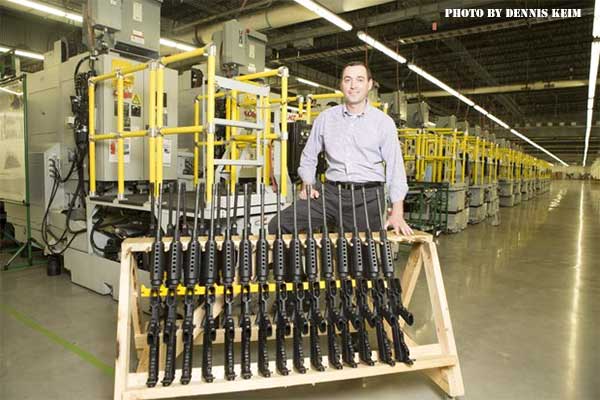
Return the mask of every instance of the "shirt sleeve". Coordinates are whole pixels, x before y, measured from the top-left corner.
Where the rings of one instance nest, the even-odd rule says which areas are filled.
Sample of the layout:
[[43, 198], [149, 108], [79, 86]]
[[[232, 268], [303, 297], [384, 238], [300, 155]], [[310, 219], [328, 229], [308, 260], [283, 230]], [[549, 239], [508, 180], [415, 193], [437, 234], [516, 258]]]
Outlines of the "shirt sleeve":
[[386, 173], [386, 184], [390, 195], [390, 199], [392, 203], [403, 201], [408, 191], [407, 181], [403, 158], [395, 124], [392, 119], [388, 117], [383, 123], [381, 128], [384, 135], [381, 150], [382, 156], [385, 163]]
[[323, 114], [316, 118], [314, 122], [308, 139], [302, 152], [300, 163], [298, 170], [298, 174], [304, 183], [313, 185], [315, 182], [316, 168], [317, 166], [319, 153], [323, 150], [323, 130], [324, 124], [323, 119]]

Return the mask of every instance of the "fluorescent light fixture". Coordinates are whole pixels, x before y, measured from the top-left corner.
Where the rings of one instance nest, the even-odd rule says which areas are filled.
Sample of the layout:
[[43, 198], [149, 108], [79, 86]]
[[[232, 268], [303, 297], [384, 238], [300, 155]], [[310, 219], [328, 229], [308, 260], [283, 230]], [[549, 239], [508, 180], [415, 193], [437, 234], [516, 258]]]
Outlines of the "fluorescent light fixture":
[[592, 34], [594, 38], [599, 38], [600, 36], [600, 1], [596, 0], [595, 3], [594, 8], [594, 12], [593, 27]]
[[597, 80], [598, 70], [600, 58], [600, 42], [593, 42], [591, 48], [590, 68], [589, 75], [588, 98], [592, 99], [595, 97], [595, 93]]
[[9, 2], [17, 4], [21, 6], [26, 7], [49, 14], [60, 17], [62, 17], [81, 23], [83, 22], [83, 17], [80, 15], [64, 11], [60, 9], [56, 8], [43, 4], [27, 0], [8, 0]]
[[0, 87], [0, 91], [7, 92], [7, 93], [19, 96], [21, 96], [24, 94], [21, 92], [13, 91], [13, 90], [6, 88]]
[[314, 87], [319, 87], [321, 86], [317, 83], [306, 79], [300, 78], [298, 76], [297, 81]]
[[585, 136], [586, 138], [585, 142], [584, 155], [582, 163], [582, 166], [586, 167], [587, 155], [587, 154], [589, 146], [589, 139], [591, 132], [591, 125], [588, 125], [586, 128]]
[[349, 31], [353, 29], [352, 25], [329, 10], [325, 8], [319, 4], [311, 0], [294, 0], [299, 4], [303, 6], [321, 17], [325, 19], [344, 30], [345, 31]]
[[44, 60], [44, 56], [41, 54], [27, 51], [21, 50], [15, 50], [15, 54], [19, 56], [35, 59], [40, 60]]
[[[44, 60], [44, 56], [41, 54], [23, 50], [16, 49], [15, 51], [15, 55], [39, 60]], [[2, 53], [10, 51], [11, 49], [3, 47], [0, 47], [0, 53]]]
[[593, 110], [594, 102], [594, 98], [589, 98], [588, 101], [587, 106], [587, 110]]
[[486, 116], [489, 114], [487, 111], [478, 105], [476, 105], [475, 104], [474, 109], [477, 111]]
[[196, 49], [197, 48], [186, 44], [163, 38], [160, 38], [160, 45], [173, 48], [184, 51], [191, 51]]
[[471, 107], [475, 105], [475, 103], [473, 101], [461, 94], [458, 94], [458, 96], [455, 96], [465, 103]]
[[516, 136], [523, 140], [545, 153], [565, 166], [568, 166], [568, 164], [541, 146], [534, 142], [526, 136], [520, 133], [514, 129], [510, 129], [510, 132]]
[[374, 48], [400, 63], [403, 64], [407, 62], [407, 60], [396, 52], [362, 31], [357, 33], [357, 37], [364, 42]]
[[509, 129], [509, 125], [504, 122], [498, 118], [491, 114], [487, 114], [487, 117], [493, 121], [497, 124], [506, 129]]
[[457, 91], [446, 84], [425, 71], [419, 67], [413, 64], [409, 64], [408, 68], [412, 70], [421, 76], [442, 89], [447, 92], [456, 97], [465, 103], [470, 106], [474, 106], [475, 104], [474, 102], [461, 94]]

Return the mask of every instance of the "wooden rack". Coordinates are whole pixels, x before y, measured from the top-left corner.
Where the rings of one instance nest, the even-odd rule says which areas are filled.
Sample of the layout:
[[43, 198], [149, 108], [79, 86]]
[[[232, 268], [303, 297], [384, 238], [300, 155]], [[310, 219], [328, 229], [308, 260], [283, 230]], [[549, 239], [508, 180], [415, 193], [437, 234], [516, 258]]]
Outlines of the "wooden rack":
[[[128, 239], [122, 244], [117, 334], [117, 352], [115, 372], [114, 399], [153, 399], [237, 392], [335, 381], [421, 370], [450, 397], [463, 396], [464, 388], [436, 245], [429, 234], [419, 232], [411, 236], [388, 235], [391, 242], [411, 244], [409, 257], [401, 278], [404, 305], [409, 306], [422, 269], [424, 270], [436, 329], [437, 343], [419, 344], [405, 332], [406, 341], [415, 362], [410, 366], [399, 362], [394, 366], [377, 363], [373, 366], [359, 364], [357, 368], [344, 367], [340, 370], [326, 368], [323, 373], [307, 368], [307, 374], [300, 374], [292, 370], [288, 376], [279, 375], [275, 368], [275, 360], [271, 360], [270, 367], [273, 372], [272, 377], [264, 378], [258, 374], [256, 362], [252, 364], [253, 378], [246, 380], [238, 376], [234, 381], [225, 381], [223, 366], [213, 365], [214, 382], [206, 383], [201, 380], [201, 368], [192, 369], [192, 380], [187, 386], [179, 383], [181, 369], [176, 370], [175, 381], [169, 386], [146, 387], [148, 351], [145, 330], [140, 311], [140, 293], [136, 273], [137, 268], [134, 253], [150, 251], [153, 238], [141, 238]], [[201, 321], [204, 313], [201, 306], [194, 311], [194, 345], [202, 345]], [[130, 372], [130, 344], [134, 343], [138, 361], [137, 372]], [[222, 296], [218, 296], [212, 310], [215, 316], [221, 312], [223, 303]], [[177, 355], [182, 352], [181, 328], [177, 329]], [[223, 330], [218, 328], [215, 343], [223, 343]], [[166, 250], [170, 245], [171, 239], [164, 238]], [[190, 238], [185, 238], [181, 240], [185, 249]], [[257, 332], [253, 328], [252, 339], [257, 340]], [[284, 239], [289, 243], [290, 235], [284, 235]], [[377, 361], [377, 352], [373, 351], [373, 359]], [[323, 357], [323, 365], [327, 366], [327, 357]], [[335, 244], [336, 234], [330, 235]], [[318, 244], [320, 235], [314, 234]], [[307, 356], [305, 363], [309, 366], [310, 362]], [[201, 244], [205, 243], [205, 238], [200, 238]], [[250, 239], [255, 243], [258, 238], [254, 237]], [[374, 232], [374, 238], [378, 241], [378, 235]], [[164, 363], [161, 356], [161, 372]], [[236, 331], [236, 340], [241, 336]], [[270, 235], [269, 243], [275, 238]], [[388, 324], [385, 329], [390, 333]], [[236, 371], [241, 367], [237, 363]], [[161, 347], [160, 354], [165, 354]]]

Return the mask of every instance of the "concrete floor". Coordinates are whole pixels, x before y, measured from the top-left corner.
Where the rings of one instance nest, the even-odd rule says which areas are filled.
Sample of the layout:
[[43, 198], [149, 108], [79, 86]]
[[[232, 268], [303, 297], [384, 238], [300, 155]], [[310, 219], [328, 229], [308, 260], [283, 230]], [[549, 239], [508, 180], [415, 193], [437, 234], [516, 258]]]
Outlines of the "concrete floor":
[[[501, 226], [494, 227], [486, 223], [474, 226], [459, 234], [440, 236], [439, 251], [466, 390], [465, 399], [600, 399], [600, 388], [593, 380], [600, 368], [600, 343], [598, 327], [600, 319], [600, 246], [596, 247], [600, 240], [600, 184], [573, 182], [554, 182], [551, 192], [510, 209], [501, 209]], [[48, 278], [43, 267], [0, 273], [0, 399], [106, 399], [112, 396], [113, 382], [110, 369], [114, 361], [116, 322], [116, 302], [70, 283], [67, 274]], [[418, 372], [330, 384], [287, 388], [285, 392], [273, 390], [236, 394], [235, 398], [314, 398], [360, 399], [364, 398], [445, 399], [444, 394]], [[430, 311], [423, 286], [418, 286], [412, 308], [417, 320], [411, 332], [421, 340], [433, 339]], [[228, 399], [232, 395], [210, 397]]]

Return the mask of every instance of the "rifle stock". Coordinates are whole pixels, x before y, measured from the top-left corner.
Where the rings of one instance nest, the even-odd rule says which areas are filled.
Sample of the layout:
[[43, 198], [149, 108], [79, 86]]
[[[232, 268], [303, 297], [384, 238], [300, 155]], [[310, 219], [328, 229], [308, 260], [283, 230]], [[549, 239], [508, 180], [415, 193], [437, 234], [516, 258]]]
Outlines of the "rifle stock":
[[[159, 359], [160, 319], [162, 304], [160, 296], [160, 287], [163, 281], [164, 265], [164, 244], [161, 237], [162, 205], [162, 185], [160, 185], [158, 191], [159, 195], [158, 200], [158, 213], [157, 222], [155, 225], [156, 233], [151, 252], [151, 265], [150, 274], [151, 286], [150, 309], [151, 318], [148, 328], [147, 341], [149, 348], [149, 363], [147, 385], [149, 387], [155, 387], [158, 381]], [[154, 186], [151, 184], [150, 191], [151, 195], [150, 199], [151, 203], [151, 219], [155, 220], [154, 211]]]
[[285, 337], [290, 334], [291, 328], [286, 309], [287, 308], [288, 292], [284, 281], [286, 268], [285, 261], [285, 244], [282, 237], [281, 224], [281, 200], [279, 190], [277, 196], [277, 230], [275, 240], [273, 244], [273, 273], [276, 286], [276, 297], [275, 301], [276, 305], [275, 312], [276, 334], [276, 367], [279, 374], [284, 376], [288, 375], [290, 371], [287, 367], [287, 359], [285, 343]]

